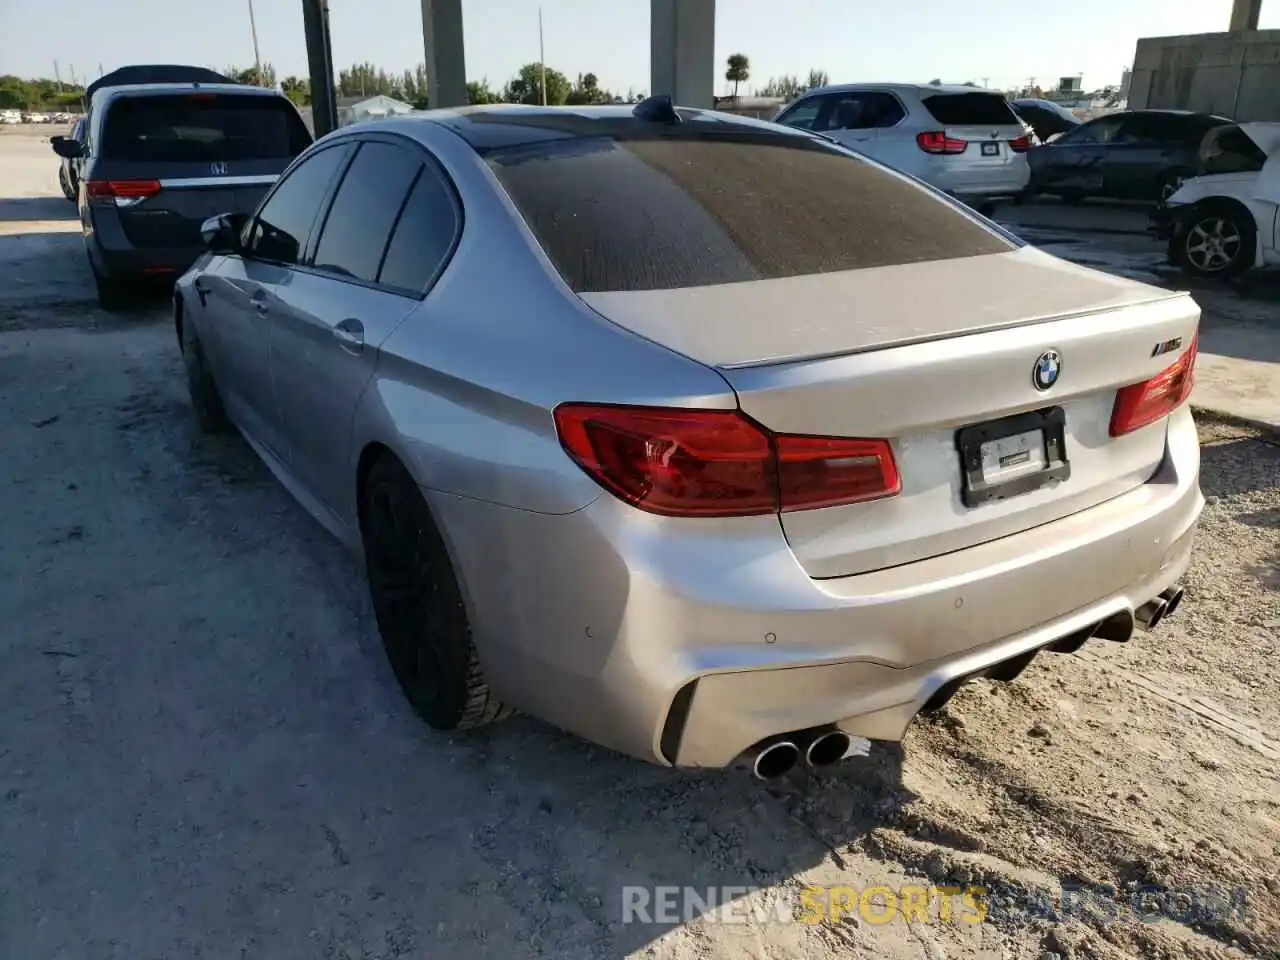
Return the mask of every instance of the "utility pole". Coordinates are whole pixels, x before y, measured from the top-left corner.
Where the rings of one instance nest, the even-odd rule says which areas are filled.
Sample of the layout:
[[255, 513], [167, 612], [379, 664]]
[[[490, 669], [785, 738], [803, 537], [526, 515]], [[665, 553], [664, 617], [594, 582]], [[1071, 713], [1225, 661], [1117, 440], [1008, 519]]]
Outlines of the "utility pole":
[[307, 51], [308, 55], [314, 134], [319, 137], [337, 129], [337, 110], [327, 0], [302, 0]]
[[248, 0], [249, 19], [250, 23], [254, 55], [255, 66], [257, 77], [257, 82], [259, 86], [265, 86], [262, 65], [259, 50], [258, 38], [256, 30], [256, 23], [253, 0]]
[[54, 59], [53, 64], [55, 79], [60, 94], [62, 91], [62, 83], [60, 74], [58, 61]]
[[539, 55], [541, 102], [543, 106], [547, 105], [546, 73], [545, 60], [545, 51], [543, 33], [543, 27], [542, 8], [539, 8], [538, 14], [539, 34], [539, 47], [540, 51]]
[[69, 64], [70, 80], [71, 84], [73, 87], [78, 85], [78, 83], [75, 69], [73, 64]]

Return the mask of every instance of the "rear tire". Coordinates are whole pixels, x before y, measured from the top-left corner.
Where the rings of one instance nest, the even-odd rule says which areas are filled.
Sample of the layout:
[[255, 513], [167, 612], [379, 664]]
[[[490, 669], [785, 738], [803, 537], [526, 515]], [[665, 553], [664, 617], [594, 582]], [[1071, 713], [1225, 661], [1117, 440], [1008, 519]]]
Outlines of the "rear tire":
[[65, 168], [60, 167], [59, 176], [59, 185], [65, 198], [69, 201], [76, 202], [76, 197], [74, 191], [68, 179]]
[[119, 280], [102, 276], [90, 260], [90, 266], [92, 273], [99, 305], [104, 311], [113, 312], [127, 307], [131, 301], [131, 290]]
[[1222, 203], [1209, 203], [1187, 216], [1182, 229], [1178, 230], [1170, 240], [1169, 259], [1191, 276], [1203, 279], [1223, 279], [1241, 274], [1254, 264], [1256, 253], [1256, 226], [1252, 216], [1233, 205]]
[[384, 648], [399, 685], [413, 708], [433, 729], [460, 730], [483, 726], [513, 713], [493, 696], [483, 676], [459, 584], [443, 540], [415, 481], [401, 463], [388, 456], [377, 460], [366, 475], [361, 498], [360, 522], [370, 592]]
[[218, 434], [226, 431], [229, 424], [215, 383], [208, 369], [203, 352], [194, 330], [188, 328], [183, 334], [182, 351], [192, 409], [199, 429], [206, 434]]

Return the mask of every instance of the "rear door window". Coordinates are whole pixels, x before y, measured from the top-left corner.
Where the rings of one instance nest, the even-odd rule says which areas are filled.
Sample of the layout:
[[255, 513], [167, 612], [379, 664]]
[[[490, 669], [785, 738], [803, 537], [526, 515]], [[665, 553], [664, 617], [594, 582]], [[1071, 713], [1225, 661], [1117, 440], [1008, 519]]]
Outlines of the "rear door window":
[[104, 159], [159, 162], [289, 160], [301, 153], [312, 140], [296, 110], [283, 98], [251, 95], [185, 93], [154, 96], [124, 96], [113, 102], [104, 121], [100, 149]]
[[569, 287], [579, 292], [652, 290], [776, 278], [992, 254], [1014, 249], [1016, 244], [926, 188], [826, 142], [802, 135], [674, 133], [645, 139], [583, 138], [494, 151], [485, 158]]
[[408, 150], [385, 142], [367, 142], [362, 145], [338, 188], [322, 229], [313, 264], [315, 268], [371, 283], [376, 281], [392, 230], [423, 166], [421, 159]]
[[936, 121], [945, 126], [992, 126], [1019, 125], [1017, 118], [1004, 98], [998, 94], [975, 92], [971, 93], [942, 93], [924, 96], [922, 102]]

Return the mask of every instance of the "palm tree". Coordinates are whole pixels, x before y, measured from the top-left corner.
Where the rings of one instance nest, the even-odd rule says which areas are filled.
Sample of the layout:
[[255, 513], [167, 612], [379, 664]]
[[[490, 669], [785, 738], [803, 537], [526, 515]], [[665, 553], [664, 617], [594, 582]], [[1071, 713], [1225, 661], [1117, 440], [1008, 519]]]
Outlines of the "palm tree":
[[725, 75], [725, 79], [732, 82], [734, 86], [733, 96], [737, 98], [739, 84], [749, 79], [750, 73], [749, 57], [738, 52], [727, 57], [727, 69]]

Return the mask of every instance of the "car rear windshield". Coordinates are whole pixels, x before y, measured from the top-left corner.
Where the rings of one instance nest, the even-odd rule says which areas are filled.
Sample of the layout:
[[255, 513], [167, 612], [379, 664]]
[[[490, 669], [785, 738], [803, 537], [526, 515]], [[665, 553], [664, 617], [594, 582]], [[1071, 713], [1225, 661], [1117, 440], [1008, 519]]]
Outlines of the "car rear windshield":
[[303, 151], [311, 138], [296, 111], [288, 102], [276, 97], [203, 94], [122, 97], [112, 105], [104, 123], [102, 153], [105, 158], [136, 161], [226, 161], [290, 159]]
[[969, 126], [1018, 125], [1018, 120], [1005, 99], [1001, 95], [975, 92], [976, 93], [938, 94], [926, 96], [922, 100], [930, 114], [941, 124], [948, 126]]
[[579, 293], [665, 289], [767, 279], [967, 257], [1010, 251], [1017, 245], [926, 188], [826, 143], [803, 136], [744, 136], [717, 134], [632, 139], [590, 138], [556, 141], [489, 152], [486, 159], [545, 251], [570, 287]]

